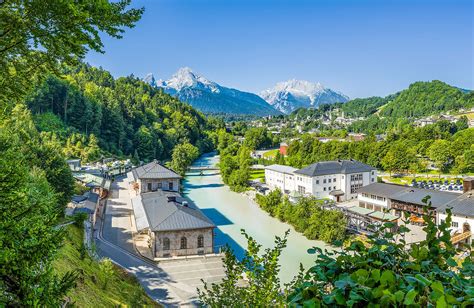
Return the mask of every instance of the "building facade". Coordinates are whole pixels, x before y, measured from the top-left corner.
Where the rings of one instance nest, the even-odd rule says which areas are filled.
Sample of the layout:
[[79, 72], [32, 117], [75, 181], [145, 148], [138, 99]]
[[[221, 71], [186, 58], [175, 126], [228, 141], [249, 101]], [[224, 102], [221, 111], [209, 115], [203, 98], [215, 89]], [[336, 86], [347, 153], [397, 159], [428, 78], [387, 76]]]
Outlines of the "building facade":
[[143, 234], [148, 234], [151, 252], [154, 258], [163, 258], [205, 254], [213, 253], [214, 242], [213, 233], [215, 226], [210, 219], [205, 216], [193, 203], [176, 193], [159, 190], [155, 192], [148, 192], [137, 196], [132, 199], [132, 204], [135, 216], [137, 231]]
[[172, 170], [167, 168], [160, 164], [156, 160], [144, 165], [136, 168], [129, 172], [128, 176], [130, 181], [134, 183], [134, 187], [138, 194], [160, 190], [169, 191], [180, 192], [180, 181], [182, 177], [178, 174]]
[[416, 224], [424, 224], [423, 216], [426, 207], [429, 214], [438, 225], [446, 221], [448, 210], [452, 213], [450, 229], [452, 236], [452, 240], [453, 244], [474, 242], [472, 235], [472, 231], [474, 227], [474, 178], [465, 178], [463, 182], [464, 190], [462, 194], [450, 192], [430, 190], [403, 186], [393, 184], [375, 183], [359, 189], [358, 194], [359, 206], [363, 208], [382, 212], [387, 211], [391, 214], [401, 218], [404, 213], [408, 213], [410, 222]]
[[354, 160], [340, 160], [336, 161], [326, 161], [316, 163], [299, 170], [291, 167], [278, 165], [272, 165], [265, 168], [265, 177], [266, 183], [271, 189], [278, 188], [287, 194], [295, 191], [302, 195], [312, 195], [319, 199], [326, 198], [339, 202], [357, 198], [357, 190], [362, 187], [368, 185], [377, 181], [377, 172], [375, 168]]

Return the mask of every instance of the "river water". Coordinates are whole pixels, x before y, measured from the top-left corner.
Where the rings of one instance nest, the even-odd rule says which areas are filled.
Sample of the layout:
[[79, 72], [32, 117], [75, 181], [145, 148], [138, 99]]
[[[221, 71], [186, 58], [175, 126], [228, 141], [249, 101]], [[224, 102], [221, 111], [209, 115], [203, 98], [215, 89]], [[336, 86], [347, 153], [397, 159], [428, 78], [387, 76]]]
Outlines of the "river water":
[[[285, 231], [291, 229], [286, 246], [280, 258], [281, 271], [280, 278], [283, 283], [288, 282], [298, 273], [300, 262], [306, 269], [314, 264], [315, 256], [307, 254], [307, 249], [313, 247], [328, 248], [325, 242], [309, 240], [301, 234], [295, 231], [291, 226], [272, 217], [262, 210], [246, 196], [233, 192], [223, 184], [221, 177], [216, 171], [205, 171], [203, 175], [195, 173], [188, 173], [184, 182], [184, 193], [216, 224], [215, 237], [215, 245], [223, 245], [228, 244], [234, 251], [238, 258], [242, 258], [247, 242], [240, 230], [243, 229], [259, 243], [264, 248], [273, 247], [275, 236], [283, 236]], [[199, 158], [193, 165], [206, 166], [214, 166], [219, 160], [218, 155], [207, 154]]]

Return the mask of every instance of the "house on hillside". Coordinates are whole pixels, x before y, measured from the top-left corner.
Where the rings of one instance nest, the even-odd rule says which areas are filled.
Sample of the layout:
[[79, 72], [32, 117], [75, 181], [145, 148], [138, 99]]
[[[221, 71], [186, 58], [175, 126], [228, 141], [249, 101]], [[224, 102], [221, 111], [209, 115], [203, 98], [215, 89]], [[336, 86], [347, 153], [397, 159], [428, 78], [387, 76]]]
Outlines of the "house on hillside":
[[143, 193], [133, 198], [132, 202], [136, 224], [137, 232], [148, 235], [149, 239], [151, 253], [156, 258], [161, 258], [194, 255], [201, 255], [213, 253], [214, 242], [213, 233], [215, 226], [212, 221], [208, 218], [192, 203], [175, 192], [156, 190], [158, 191]]
[[128, 179], [133, 185], [138, 194], [160, 190], [179, 192], [181, 176], [172, 170], [165, 167], [156, 160], [134, 169], [127, 174]]

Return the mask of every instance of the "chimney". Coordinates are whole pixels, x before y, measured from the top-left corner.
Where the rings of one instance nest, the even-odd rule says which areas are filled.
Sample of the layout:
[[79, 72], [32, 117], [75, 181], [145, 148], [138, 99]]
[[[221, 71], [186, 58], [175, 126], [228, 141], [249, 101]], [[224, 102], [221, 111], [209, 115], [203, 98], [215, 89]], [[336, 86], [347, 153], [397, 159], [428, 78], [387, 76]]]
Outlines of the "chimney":
[[168, 196], [167, 199], [168, 197], [168, 202], [176, 202], [176, 196]]
[[463, 180], [463, 193], [474, 190], [474, 177], [465, 177]]
[[182, 201], [182, 206], [187, 207], [188, 207], [188, 202], [186, 201]]

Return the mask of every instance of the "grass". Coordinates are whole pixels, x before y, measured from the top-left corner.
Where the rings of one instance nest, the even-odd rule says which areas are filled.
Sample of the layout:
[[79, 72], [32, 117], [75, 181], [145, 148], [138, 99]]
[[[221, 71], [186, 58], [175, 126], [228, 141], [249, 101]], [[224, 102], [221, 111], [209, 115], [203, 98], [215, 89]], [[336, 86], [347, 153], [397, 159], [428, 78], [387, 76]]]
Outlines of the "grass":
[[87, 256], [81, 261], [79, 249], [80, 249], [83, 237], [83, 230], [74, 225], [68, 225], [64, 245], [59, 252], [58, 257], [54, 263], [54, 269], [58, 274], [62, 274], [68, 271], [75, 270], [81, 271], [80, 279], [78, 279], [76, 288], [70, 291], [68, 296], [73, 304], [77, 307], [160, 307], [157, 303], [150, 299], [134, 277], [115, 265], [113, 267], [113, 274], [109, 276], [107, 286], [105, 290], [103, 288], [103, 275], [99, 268], [99, 263], [91, 259]]
[[264, 153], [263, 152], [263, 157], [267, 159], [274, 159], [277, 154], [279, 151], [279, 149], [272, 149], [274, 150], [270, 150]]
[[250, 172], [250, 180], [257, 180], [259, 179], [264, 180], [265, 174], [265, 170], [263, 169], [251, 169]]

